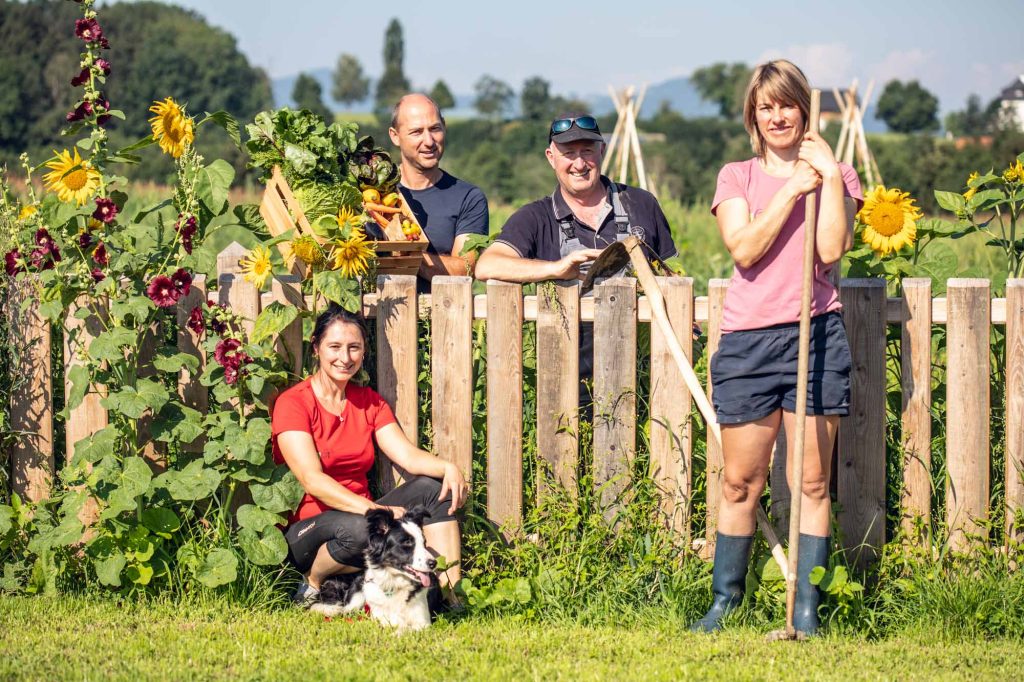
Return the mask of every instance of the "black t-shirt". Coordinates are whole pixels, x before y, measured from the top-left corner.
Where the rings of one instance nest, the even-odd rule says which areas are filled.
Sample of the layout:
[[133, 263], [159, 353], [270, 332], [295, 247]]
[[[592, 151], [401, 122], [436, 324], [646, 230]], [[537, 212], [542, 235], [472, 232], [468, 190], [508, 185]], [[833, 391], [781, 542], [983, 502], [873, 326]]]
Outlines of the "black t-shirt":
[[[616, 241], [616, 226], [609, 196], [606, 215], [597, 231], [575, 218], [557, 186], [552, 194], [520, 208], [508, 219], [496, 240], [509, 246], [522, 257], [539, 260], [554, 261], [561, 259], [559, 220], [569, 218], [573, 221], [577, 237], [584, 248], [602, 248]], [[655, 197], [647, 191], [617, 183], [620, 200], [630, 219], [631, 230], [663, 260], [674, 256], [676, 252], [667, 220]], [[611, 181], [602, 175], [602, 181], [607, 188]]]
[[402, 193], [429, 241], [428, 251], [444, 255], [458, 255], [452, 253], [455, 236], [467, 233], [485, 235], [489, 234], [489, 211], [486, 197], [478, 187], [442, 171], [441, 179], [432, 186], [419, 191], [400, 186]]

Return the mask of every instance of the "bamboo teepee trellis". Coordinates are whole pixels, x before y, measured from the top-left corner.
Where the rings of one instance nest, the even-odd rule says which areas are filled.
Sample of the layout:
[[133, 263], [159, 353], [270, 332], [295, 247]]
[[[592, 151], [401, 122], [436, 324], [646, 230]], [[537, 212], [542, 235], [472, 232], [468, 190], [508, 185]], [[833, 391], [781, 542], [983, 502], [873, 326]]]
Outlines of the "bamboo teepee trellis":
[[868, 144], [863, 124], [864, 115], [869, 104], [874, 84], [873, 80], [869, 82], [863, 98], [858, 103], [857, 96], [858, 82], [855, 78], [849, 89], [842, 93], [838, 88], [833, 88], [833, 94], [840, 110], [841, 122], [841, 129], [835, 152], [838, 160], [853, 166], [855, 159], [864, 176], [868, 189], [883, 183], [880, 171]]
[[644, 84], [636, 96], [636, 88], [632, 85], [618, 92], [609, 85], [609, 91], [618, 116], [616, 123], [605, 154], [601, 170], [602, 174], [609, 175], [609, 168], [617, 172], [616, 182], [628, 183], [631, 161], [636, 185], [655, 194], [653, 183], [649, 184], [640, 145], [636, 122], [648, 87]]

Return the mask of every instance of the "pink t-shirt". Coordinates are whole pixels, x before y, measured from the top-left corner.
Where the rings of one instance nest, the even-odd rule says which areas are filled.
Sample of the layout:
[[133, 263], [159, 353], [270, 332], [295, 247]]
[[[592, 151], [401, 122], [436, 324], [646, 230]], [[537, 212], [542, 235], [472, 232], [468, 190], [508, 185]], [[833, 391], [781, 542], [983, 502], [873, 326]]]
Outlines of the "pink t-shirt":
[[[762, 258], [748, 269], [735, 264], [724, 306], [721, 331], [726, 332], [758, 328], [799, 321], [801, 292], [805, 209], [805, 199], [800, 197], [774, 242]], [[738, 197], [746, 199], [752, 219], [765, 210], [773, 197], [787, 182], [788, 178], [771, 176], [762, 169], [756, 157], [746, 161], [730, 163], [723, 167], [718, 176], [716, 191], [711, 210], [713, 214], [723, 201]], [[812, 298], [812, 316], [840, 309], [838, 293], [828, 277], [835, 264], [826, 266], [816, 256]], [[857, 199], [858, 206], [864, 202], [857, 172], [848, 164], [839, 163], [845, 195]], [[816, 193], [820, 202], [820, 187]]]

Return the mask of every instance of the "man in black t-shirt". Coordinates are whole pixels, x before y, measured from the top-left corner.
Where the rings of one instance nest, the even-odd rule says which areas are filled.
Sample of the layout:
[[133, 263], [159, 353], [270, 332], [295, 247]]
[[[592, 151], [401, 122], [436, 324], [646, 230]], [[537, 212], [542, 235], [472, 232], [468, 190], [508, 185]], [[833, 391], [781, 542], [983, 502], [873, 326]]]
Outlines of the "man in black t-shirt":
[[[654, 196], [647, 191], [613, 182], [599, 173], [605, 145], [596, 120], [587, 114], [567, 113], [552, 121], [545, 154], [556, 175], [557, 184], [552, 193], [519, 209], [509, 218], [496, 240], [480, 257], [475, 274], [480, 280], [493, 279], [516, 282], [583, 279], [586, 269], [604, 247], [631, 234], [639, 237], [650, 252], [662, 259], [673, 257], [676, 251], [666, 218]], [[580, 376], [585, 380], [592, 375], [592, 324], [583, 324], [580, 340]], [[581, 404], [586, 395], [581, 388]]]
[[439, 166], [444, 151], [445, 137], [445, 123], [436, 104], [425, 95], [412, 94], [403, 96], [394, 107], [389, 135], [401, 154], [401, 181], [400, 190], [424, 231], [429, 243], [419, 274], [421, 291], [429, 291], [431, 277], [438, 275], [467, 275], [472, 268], [473, 256], [463, 257], [459, 254], [470, 234], [488, 235], [489, 217], [487, 200], [480, 189], [443, 171]]

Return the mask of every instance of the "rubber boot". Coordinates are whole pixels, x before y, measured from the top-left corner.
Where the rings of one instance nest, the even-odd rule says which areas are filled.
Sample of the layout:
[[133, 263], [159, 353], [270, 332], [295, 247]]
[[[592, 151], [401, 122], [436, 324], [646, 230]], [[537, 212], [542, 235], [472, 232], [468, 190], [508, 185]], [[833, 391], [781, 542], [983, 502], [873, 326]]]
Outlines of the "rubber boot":
[[820, 600], [820, 588], [810, 583], [809, 574], [817, 566], [828, 567], [830, 538], [800, 533], [795, 603], [793, 618], [794, 629], [809, 636], [815, 636], [819, 628], [818, 608]]
[[753, 536], [734, 536], [717, 533], [712, 582], [713, 602], [705, 616], [690, 626], [692, 632], [716, 632], [722, 629], [722, 620], [742, 603], [744, 594], [746, 577], [753, 540]]

